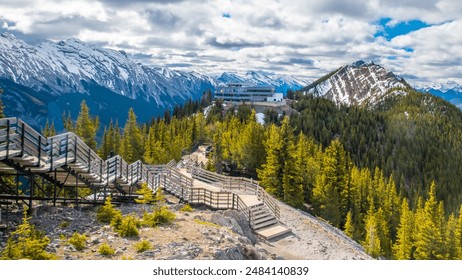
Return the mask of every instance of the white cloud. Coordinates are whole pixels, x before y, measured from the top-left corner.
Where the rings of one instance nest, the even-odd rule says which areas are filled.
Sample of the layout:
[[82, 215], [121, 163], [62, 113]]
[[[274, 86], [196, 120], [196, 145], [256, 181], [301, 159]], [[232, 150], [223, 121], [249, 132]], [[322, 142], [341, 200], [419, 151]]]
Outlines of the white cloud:
[[[60, 40], [74, 37], [116, 49], [123, 49], [147, 63], [158, 66], [171, 65], [207, 73], [230, 71], [265, 70], [314, 79], [346, 63], [359, 59], [372, 59], [401, 74], [417, 76], [424, 80], [443, 80], [447, 78], [462, 82], [461, 65], [462, 53], [459, 49], [461, 42], [462, 5], [459, 0], [347, 0], [343, 1], [331, 0], [206, 0], [202, 1], [184, 0], [146, 0], [124, 1], [101, 0], [97, 2], [88, 0], [50, 1], [0, 0], [0, 22], [2, 29], [24, 34], [35, 39], [45, 39]], [[391, 42], [374, 36], [380, 27], [375, 24], [381, 18], [391, 18], [390, 24], [417, 19], [428, 23], [437, 25], [394, 38]], [[408, 52], [404, 48], [412, 48], [415, 52]]]

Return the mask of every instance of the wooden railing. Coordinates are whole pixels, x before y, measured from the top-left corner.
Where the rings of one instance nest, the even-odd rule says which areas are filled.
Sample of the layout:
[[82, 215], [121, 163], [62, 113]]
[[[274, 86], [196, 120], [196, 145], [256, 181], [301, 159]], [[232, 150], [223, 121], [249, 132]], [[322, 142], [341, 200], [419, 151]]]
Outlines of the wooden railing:
[[270, 195], [260, 186], [259, 187], [258, 181], [246, 178], [240, 177], [235, 177], [227, 176], [223, 175], [193, 166], [189, 166], [188, 169], [193, 177], [191, 178], [197, 179], [221, 188], [232, 192], [257, 195], [258, 199], [262, 201], [272, 212], [280, 220], [280, 210], [278, 205], [277, 200]]
[[155, 178], [156, 174], [150, 170], [140, 161], [129, 164], [121, 157], [117, 156], [104, 160], [75, 134], [71, 132], [61, 134], [47, 138], [36, 131], [19, 118], [4, 118], [0, 120], [0, 151], [4, 150], [6, 160], [13, 153], [20, 157], [27, 156], [32, 156], [35, 160], [35, 166], [42, 172], [50, 172], [64, 165], [75, 164], [86, 172], [91, 174], [97, 179], [92, 183], [105, 184], [110, 184], [119, 178], [130, 184], [134, 184], [138, 182], [146, 182], [151, 189], [155, 189]]

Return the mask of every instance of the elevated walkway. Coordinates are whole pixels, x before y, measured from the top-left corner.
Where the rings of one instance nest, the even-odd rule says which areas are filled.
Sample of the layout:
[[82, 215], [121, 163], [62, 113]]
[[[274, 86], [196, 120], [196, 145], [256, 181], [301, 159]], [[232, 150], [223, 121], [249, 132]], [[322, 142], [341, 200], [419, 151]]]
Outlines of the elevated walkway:
[[120, 155], [105, 160], [101, 158], [74, 133], [66, 133], [50, 137], [44, 137], [18, 118], [0, 118], [0, 200], [12, 200], [24, 202], [31, 210], [34, 201], [48, 201], [54, 203], [71, 202], [79, 204], [102, 204], [108, 195], [121, 200], [132, 200], [138, 196], [136, 192], [141, 184], [146, 184], [154, 193], [159, 187], [190, 204], [203, 204], [215, 209], [235, 209], [244, 214], [253, 230], [259, 235], [265, 238], [272, 238], [290, 232], [290, 229], [279, 223], [280, 213], [275, 199], [271, 196], [253, 180], [224, 176], [199, 168], [193, 160], [177, 162], [172, 161], [164, 165], [147, 165], [139, 161], [129, 164]]

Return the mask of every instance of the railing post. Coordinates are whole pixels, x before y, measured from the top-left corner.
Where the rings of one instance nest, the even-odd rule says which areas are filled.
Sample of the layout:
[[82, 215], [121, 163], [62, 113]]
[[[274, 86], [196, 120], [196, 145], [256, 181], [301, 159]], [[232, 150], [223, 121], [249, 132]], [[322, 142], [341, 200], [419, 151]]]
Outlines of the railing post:
[[[131, 165], [130, 170], [130, 178], [133, 183], [133, 165]], [[128, 170], [127, 171], [127, 177], [128, 175]], [[128, 169], [128, 165], [127, 164], [127, 169]]]
[[11, 120], [7, 119], [7, 126], [6, 143], [6, 157], [8, 160], [9, 156], [9, 146], [10, 138], [9, 140], [10, 136], [9, 138], [10, 130], [10, 121]]
[[74, 162], [78, 161], [77, 160], [77, 141], [78, 139], [76, 135], [75, 134], [74, 141]]
[[51, 138], [50, 141], [50, 170], [53, 170], [53, 138]]
[[70, 135], [66, 134], [66, 138], [65, 142], [66, 140], [65, 149], [65, 163], [67, 166], [68, 158], [68, 146], [69, 136]]
[[249, 225], [252, 229], [251, 216], [251, 211], [249, 208]]
[[122, 159], [121, 156], [118, 160], [120, 161], [119, 167], [120, 169], [119, 173], [120, 173], [119, 177], [122, 177], [123, 173]]
[[100, 159], [100, 175], [99, 173], [100, 177], [100, 182], [104, 181], [103, 180], [103, 176], [102, 178], [103, 174], [103, 161], [104, 160]]
[[23, 122], [21, 125], [21, 158], [24, 154], [24, 148], [25, 132], [25, 125]]
[[38, 167], [40, 167], [41, 163], [41, 135], [39, 135], [38, 140]]
[[88, 173], [90, 173], [91, 167], [91, 148], [89, 148], [88, 151]]

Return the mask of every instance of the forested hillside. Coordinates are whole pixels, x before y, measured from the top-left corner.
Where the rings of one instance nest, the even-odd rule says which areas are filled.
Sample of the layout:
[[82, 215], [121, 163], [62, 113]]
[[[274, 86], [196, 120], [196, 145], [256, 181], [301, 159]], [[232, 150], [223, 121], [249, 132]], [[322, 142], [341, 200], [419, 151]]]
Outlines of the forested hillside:
[[[410, 91], [405, 95], [396, 96], [379, 104], [374, 108], [338, 106], [327, 100], [310, 96], [300, 97], [292, 105], [297, 112], [291, 116], [278, 116], [271, 112], [267, 112], [265, 125], [258, 123], [250, 106], [240, 106], [236, 112], [229, 111], [224, 115], [220, 102], [207, 108], [207, 115], [202, 112], [210, 103], [210, 96], [205, 95], [201, 102], [191, 102], [145, 124], [139, 124], [133, 111], [129, 110], [127, 121], [123, 129], [114, 123], [104, 129], [105, 133], [101, 144], [97, 146], [101, 156], [106, 157], [113, 153], [121, 155], [130, 161], [142, 160], [154, 164], [181, 158], [182, 154], [199, 144], [210, 143], [213, 148], [206, 168], [220, 172], [236, 173], [258, 179], [268, 192], [290, 205], [307, 210], [341, 229], [364, 246], [367, 252], [376, 257], [403, 259], [462, 259], [462, 218], [460, 214], [461, 196], [458, 186], [461, 174], [458, 163], [462, 161], [462, 149], [460, 141], [462, 132], [462, 113], [452, 105], [436, 97]], [[89, 145], [95, 145], [95, 131], [99, 125], [98, 118], [93, 117], [83, 102], [80, 113], [75, 122], [67, 115], [63, 116], [66, 127], [82, 136]], [[54, 133], [53, 125], [48, 125], [43, 132]]]

